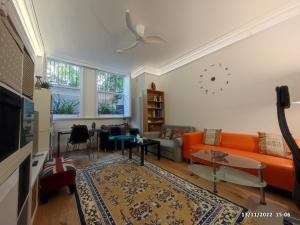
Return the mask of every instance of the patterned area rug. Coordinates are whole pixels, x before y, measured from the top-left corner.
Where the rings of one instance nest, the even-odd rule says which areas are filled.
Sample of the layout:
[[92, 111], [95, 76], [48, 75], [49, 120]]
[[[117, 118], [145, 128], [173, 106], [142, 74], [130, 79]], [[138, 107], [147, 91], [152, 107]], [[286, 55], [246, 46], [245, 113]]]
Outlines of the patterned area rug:
[[130, 161], [124, 158], [120, 158], [99, 163], [94, 165], [77, 171], [77, 189], [76, 198], [82, 225], [118, 224], [123, 225], [140, 224], [153, 225], [166, 224], [175, 225], [204, 224], [247, 224], [251, 221], [245, 221], [241, 214], [249, 210], [218, 196], [150, 163], [145, 160], [145, 166], [139, 166], [139, 160], [135, 160]]

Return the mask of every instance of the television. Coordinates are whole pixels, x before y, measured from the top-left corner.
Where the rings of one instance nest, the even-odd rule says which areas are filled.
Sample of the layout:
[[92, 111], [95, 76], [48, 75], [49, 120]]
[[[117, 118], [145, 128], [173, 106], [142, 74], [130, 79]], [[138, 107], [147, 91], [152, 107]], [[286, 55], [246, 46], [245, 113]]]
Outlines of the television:
[[34, 127], [33, 144], [33, 157], [37, 155], [38, 151], [39, 141], [39, 113], [38, 111], [34, 111]]
[[19, 149], [20, 125], [21, 100], [20, 96], [12, 91], [0, 86], [0, 162], [4, 160], [15, 152]]

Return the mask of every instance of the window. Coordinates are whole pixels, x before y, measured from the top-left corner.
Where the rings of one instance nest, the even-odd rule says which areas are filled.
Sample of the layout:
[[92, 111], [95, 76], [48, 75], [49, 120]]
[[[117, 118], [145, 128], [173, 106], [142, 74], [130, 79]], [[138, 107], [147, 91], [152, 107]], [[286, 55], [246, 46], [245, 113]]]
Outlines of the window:
[[52, 110], [54, 115], [74, 116], [79, 115], [80, 111], [80, 87], [81, 67], [71, 64], [51, 59], [47, 58], [47, 79], [51, 87], [52, 97]]
[[123, 75], [115, 74], [103, 71], [97, 71], [97, 87], [98, 115], [108, 115], [123, 116], [127, 116], [129, 109], [128, 104], [129, 94], [128, 96], [129, 88], [129, 78]]

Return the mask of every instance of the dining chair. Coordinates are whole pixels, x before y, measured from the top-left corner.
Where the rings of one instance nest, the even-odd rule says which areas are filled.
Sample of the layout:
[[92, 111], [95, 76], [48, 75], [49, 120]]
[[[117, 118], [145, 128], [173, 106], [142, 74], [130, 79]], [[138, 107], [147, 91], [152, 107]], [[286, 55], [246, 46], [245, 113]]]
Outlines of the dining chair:
[[91, 143], [91, 147], [95, 147], [96, 145], [96, 143], [97, 139], [96, 141], [97, 136], [94, 134], [96, 134], [95, 129], [96, 131], [96, 124], [94, 121], [91, 126], [91, 130], [89, 131], [89, 135]]
[[87, 126], [85, 125], [74, 125], [72, 128], [71, 134], [67, 144], [67, 148], [66, 150], [68, 153], [71, 149], [70, 145], [74, 146], [73, 147], [72, 151], [76, 150], [79, 150], [80, 144], [84, 144], [83, 143], [87, 144], [88, 153], [89, 155], [89, 160], [90, 158], [90, 138]]
[[129, 130], [129, 134], [135, 136], [138, 134], [140, 134], [139, 129], [137, 128], [130, 128]]
[[105, 130], [101, 130], [99, 136], [100, 134], [100, 149], [105, 151], [106, 152], [107, 150], [111, 150], [112, 148], [111, 141], [110, 143], [109, 138], [110, 134], [109, 131]]

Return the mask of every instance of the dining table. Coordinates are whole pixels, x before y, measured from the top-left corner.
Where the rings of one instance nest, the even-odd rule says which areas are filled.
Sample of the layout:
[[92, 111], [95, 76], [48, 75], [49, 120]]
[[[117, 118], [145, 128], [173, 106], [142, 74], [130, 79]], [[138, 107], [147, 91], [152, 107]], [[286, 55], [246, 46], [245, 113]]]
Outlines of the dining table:
[[[72, 131], [71, 129], [69, 130], [61, 130], [57, 132], [57, 157], [60, 157], [60, 140], [62, 135], [70, 135]], [[100, 128], [98, 129], [88, 129], [89, 133], [91, 132], [95, 132], [97, 135], [96, 140], [98, 153], [99, 151], [99, 147], [100, 149], [99, 145], [100, 133], [101, 129]]]

